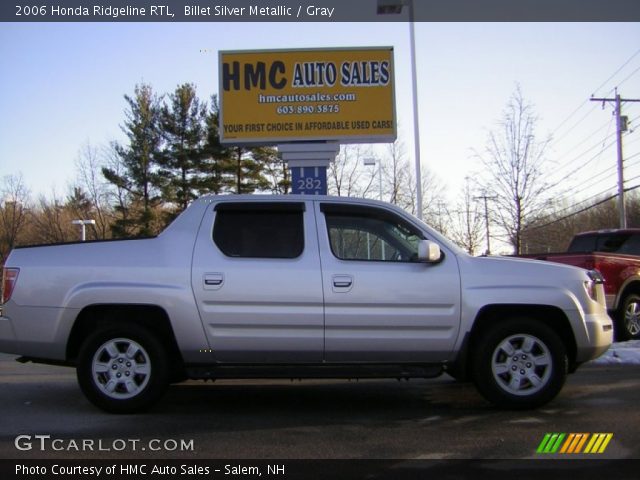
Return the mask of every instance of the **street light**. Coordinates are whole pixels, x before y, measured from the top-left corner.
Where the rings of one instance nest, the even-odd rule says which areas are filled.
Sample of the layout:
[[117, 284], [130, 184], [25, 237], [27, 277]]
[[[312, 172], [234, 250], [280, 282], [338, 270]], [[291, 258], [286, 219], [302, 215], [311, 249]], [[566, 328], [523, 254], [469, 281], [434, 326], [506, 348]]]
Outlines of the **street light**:
[[377, 5], [377, 14], [381, 15], [390, 14], [400, 14], [404, 6], [408, 6], [410, 29], [410, 48], [412, 79], [413, 112], [414, 128], [415, 164], [416, 178], [416, 199], [417, 217], [422, 220], [422, 206], [423, 200], [422, 195], [421, 172], [419, 127], [417, 90], [417, 75], [415, 49], [414, 0], [378, 0]]
[[379, 182], [379, 200], [383, 200], [382, 177], [381, 162], [375, 158], [368, 157], [363, 159], [363, 164], [366, 166], [373, 166], [378, 165], [377, 174]]
[[92, 219], [88, 220], [77, 219], [70, 222], [74, 225], [81, 225], [81, 239], [83, 242], [86, 241], [86, 225], [95, 225], [95, 220]]

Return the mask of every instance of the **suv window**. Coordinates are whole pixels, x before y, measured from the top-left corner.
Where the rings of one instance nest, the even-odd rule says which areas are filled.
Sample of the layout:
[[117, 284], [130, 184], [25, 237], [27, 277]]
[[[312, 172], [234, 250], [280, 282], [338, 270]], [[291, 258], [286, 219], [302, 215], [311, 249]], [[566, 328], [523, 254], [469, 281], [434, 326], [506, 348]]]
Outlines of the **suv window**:
[[338, 205], [323, 204], [321, 208], [325, 215], [330, 244], [333, 253], [338, 259], [349, 260], [403, 262], [410, 262], [417, 258], [417, 249], [418, 241], [423, 238], [420, 232], [403, 220], [388, 212], [377, 209]]
[[296, 258], [302, 254], [304, 247], [304, 231], [303, 224], [304, 204], [294, 203], [221, 203], [216, 208], [216, 217], [213, 232], [213, 239], [218, 248], [226, 255], [232, 257], [259, 258]]

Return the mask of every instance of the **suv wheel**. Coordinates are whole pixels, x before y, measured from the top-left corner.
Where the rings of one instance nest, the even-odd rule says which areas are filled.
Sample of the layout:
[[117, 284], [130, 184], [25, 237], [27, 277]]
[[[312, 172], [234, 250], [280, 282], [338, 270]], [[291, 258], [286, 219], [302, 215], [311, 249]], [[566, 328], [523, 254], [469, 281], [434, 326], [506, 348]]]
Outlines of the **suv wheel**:
[[158, 400], [166, 390], [168, 383], [168, 364], [162, 343], [152, 334], [145, 329], [135, 325], [108, 326], [89, 336], [82, 345], [78, 356], [77, 377], [82, 391], [93, 404], [104, 410], [115, 413], [129, 413], [146, 409]]
[[568, 360], [565, 348], [559, 336], [550, 328], [538, 321], [527, 318], [519, 318], [506, 321], [486, 331], [479, 340], [472, 359], [473, 378], [477, 388], [487, 399], [498, 406], [510, 408], [535, 408], [552, 400], [560, 391], [565, 381], [568, 368]]

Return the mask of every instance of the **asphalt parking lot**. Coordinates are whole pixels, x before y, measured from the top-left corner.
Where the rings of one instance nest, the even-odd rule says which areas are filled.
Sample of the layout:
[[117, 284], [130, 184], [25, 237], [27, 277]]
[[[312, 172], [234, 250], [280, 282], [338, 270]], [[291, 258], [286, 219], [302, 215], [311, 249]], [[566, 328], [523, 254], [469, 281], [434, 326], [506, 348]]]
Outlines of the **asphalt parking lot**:
[[405, 382], [391, 381], [260, 381], [190, 382], [173, 386], [159, 404], [147, 413], [132, 415], [110, 415], [98, 410], [83, 397], [76, 383], [74, 371], [69, 368], [17, 363], [10, 355], [0, 355], [0, 459], [61, 458], [106, 459], [113, 458], [214, 459], [218, 458], [263, 459], [517, 459], [541, 458], [536, 450], [546, 433], [612, 433], [613, 437], [599, 459], [640, 459], [640, 414], [637, 406], [640, 389], [640, 365], [587, 365], [571, 376], [559, 397], [544, 408], [532, 411], [501, 411], [488, 404], [470, 384], [456, 382], [446, 375], [437, 379]]

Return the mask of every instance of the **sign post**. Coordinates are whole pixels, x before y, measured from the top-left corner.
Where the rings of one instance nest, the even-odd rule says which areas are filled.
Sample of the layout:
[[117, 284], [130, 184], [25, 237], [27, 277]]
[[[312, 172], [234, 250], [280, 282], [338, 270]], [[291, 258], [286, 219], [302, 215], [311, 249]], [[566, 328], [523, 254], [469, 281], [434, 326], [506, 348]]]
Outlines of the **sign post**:
[[340, 147], [338, 142], [327, 142], [325, 143], [313, 143], [309, 144], [299, 143], [284, 144], [278, 145], [278, 150], [283, 159], [287, 162], [291, 173], [292, 183], [291, 185], [293, 194], [302, 194], [323, 195], [327, 195], [327, 169], [330, 163], [334, 161]]

